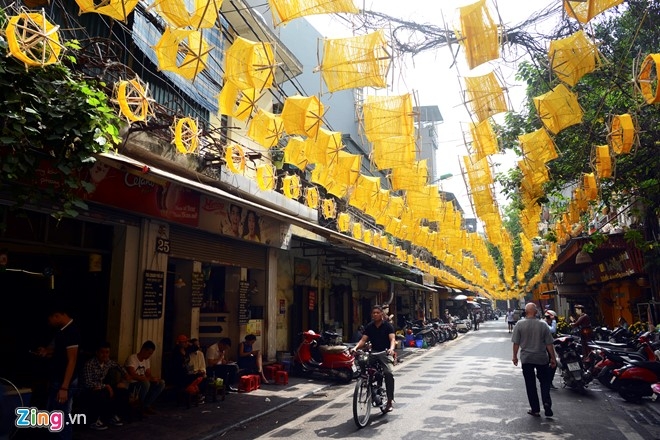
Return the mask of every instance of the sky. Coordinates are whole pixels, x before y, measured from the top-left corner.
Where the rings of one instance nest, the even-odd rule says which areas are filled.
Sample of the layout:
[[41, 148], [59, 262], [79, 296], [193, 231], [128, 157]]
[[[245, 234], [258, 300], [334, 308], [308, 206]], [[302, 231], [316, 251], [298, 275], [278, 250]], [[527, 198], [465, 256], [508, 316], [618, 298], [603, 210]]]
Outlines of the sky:
[[[437, 176], [451, 173], [453, 177], [438, 182], [444, 190], [455, 194], [465, 213], [465, 217], [474, 217], [459, 163], [460, 157], [468, 154], [464, 141], [464, 132], [468, 130], [469, 114], [464, 104], [459, 77], [471, 75], [483, 75], [494, 69], [503, 82], [512, 110], [517, 111], [521, 109], [524, 98], [525, 87], [514, 79], [516, 66], [501, 59], [488, 63], [470, 71], [465, 60], [465, 53], [460, 49], [454, 64], [452, 53], [457, 51], [455, 45], [451, 50], [446, 47], [421, 53], [413, 58], [409, 56], [395, 60], [388, 82], [390, 86], [386, 93], [393, 94], [414, 93], [418, 100], [415, 105], [438, 105], [445, 121], [437, 126], [439, 146], [437, 161]], [[458, 7], [475, 2], [471, 0], [354, 0], [359, 9], [372, 10], [419, 23], [430, 23], [437, 26], [453, 29]], [[505, 27], [520, 23], [548, 5], [562, 0], [486, 0], [492, 18], [498, 23], [499, 19]], [[331, 38], [351, 36], [351, 30], [338, 26], [346, 22], [332, 16], [324, 15], [308, 17], [311, 23], [323, 34]], [[513, 153], [492, 155], [492, 163], [500, 165], [493, 167], [493, 173], [503, 172], [516, 165], [517, 159]], [[503, 205], [508, 203], [503, 196], [498, 196], [498, 204]], [[543, 25], [553, 27], [556, 23], [550, 22]]]

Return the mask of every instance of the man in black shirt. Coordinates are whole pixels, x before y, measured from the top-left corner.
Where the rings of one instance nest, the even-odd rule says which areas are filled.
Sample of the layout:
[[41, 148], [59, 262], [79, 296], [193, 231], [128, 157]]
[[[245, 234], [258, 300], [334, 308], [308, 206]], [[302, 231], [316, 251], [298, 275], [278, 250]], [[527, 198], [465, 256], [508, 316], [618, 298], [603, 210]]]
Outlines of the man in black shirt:
[[[48, 316], [48, 323], [57, 330], [54, 338], [48, 347], [40, 347], [37, 351], [37, 355], [50, 358], [49, 378], [49, 391], [47, 409], [51, 411], [58, 410], [64, 412], [64, 420], [68, 422], [72, 409], [72, 397], [77, 388], [77, 373], [76, 368], [80, 338], [79, 329], [67, 312], [60, 304], [50, 308]], [[72, 439], [72, 424], [66, 423], [61, 431], [56, 433], [58, 438], [67, 439]]]
[[373, 352], [386, 352], [378, 357], [378, 361], [383, 365], [387, 395], [388, 399], [387, 404], [386, 411], [393, 411], [393, 406], [394, 394], [393, 357], [395, 345], [395, 332], [393, 327], [385, 318], [382, 306], [376, 305], [372, 307], [372, 321], [366, 327], [361, 339], [355, 346], [354, 350], [358, 350], [364, 346], [369, 341], [372, 345]]

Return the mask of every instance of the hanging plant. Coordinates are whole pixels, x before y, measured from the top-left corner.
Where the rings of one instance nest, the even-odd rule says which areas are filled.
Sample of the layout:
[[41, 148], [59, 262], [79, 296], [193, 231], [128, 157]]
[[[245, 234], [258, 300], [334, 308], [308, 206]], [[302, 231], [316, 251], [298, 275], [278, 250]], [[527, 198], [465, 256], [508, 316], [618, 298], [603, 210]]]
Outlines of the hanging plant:
[[[16, 203], [43, 201], [57, 207], [54, 217], [75, 216], [87, 207], [82, 198], [85, 192], [91, 192], [94, 188], [81, 171], [93, 163], [95, 154], [107, 151], [120, 142], [119, 133], [120, 120], [116, 116], [107, 96], [101, 89], [103, 85], [90, 82], [63, 65], [53, 65], [26, 69], [23, 63], [11, 57], [7, 57], [8, 43], [0, 35], [0, 100], [3, 104], [0, 108], [0, 168], [2, 172], [1, 183], [11, 184]], [[75, 63], [76, 41], [66, 44], [69, 51], [68, 62]], [[6, 20], [0, 10], [0, 24]]]

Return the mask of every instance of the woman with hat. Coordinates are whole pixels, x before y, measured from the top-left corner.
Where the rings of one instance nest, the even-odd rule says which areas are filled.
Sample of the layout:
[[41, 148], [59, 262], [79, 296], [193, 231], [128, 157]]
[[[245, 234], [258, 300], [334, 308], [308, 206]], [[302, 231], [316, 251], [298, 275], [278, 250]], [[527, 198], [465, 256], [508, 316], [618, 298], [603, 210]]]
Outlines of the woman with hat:
[[579, 319], [575, 320], [572, 315], [570, 318], [571, 324], [570, 324], [572, 328], [577, 328], [580, 333], [581, 342], [583, 350], [583, 355], [586, 355], [589, 351], [588, 343], [591, 341], [592, 327], [589, 316], [584, 312], [584, 306], [579, 304], [574, 306], [575, 312]]
[[[544, 314], [545, 321], [549, 328], [551, 334], [555, 337], [557, 330], [557, 324], [556, 313], [552, 310], [547, 309]], [[554, 368], [550, 367], [550, 389], [557, 389], [553, 382], [555, 374], [557, 368], [556, 364]]]

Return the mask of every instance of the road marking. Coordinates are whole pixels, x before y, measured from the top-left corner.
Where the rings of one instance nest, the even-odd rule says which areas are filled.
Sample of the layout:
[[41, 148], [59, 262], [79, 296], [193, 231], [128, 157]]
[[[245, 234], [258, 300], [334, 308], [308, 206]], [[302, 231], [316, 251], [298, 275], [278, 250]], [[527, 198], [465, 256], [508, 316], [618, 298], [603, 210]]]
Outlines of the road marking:
[[644, 438], [633, 429], [630, 424], [628, 424], [624, 419], [615, 416], [610, 418], [614, 423], [614, 424], [625, 437], [626, 439], [631, 440], [644, 440]]

